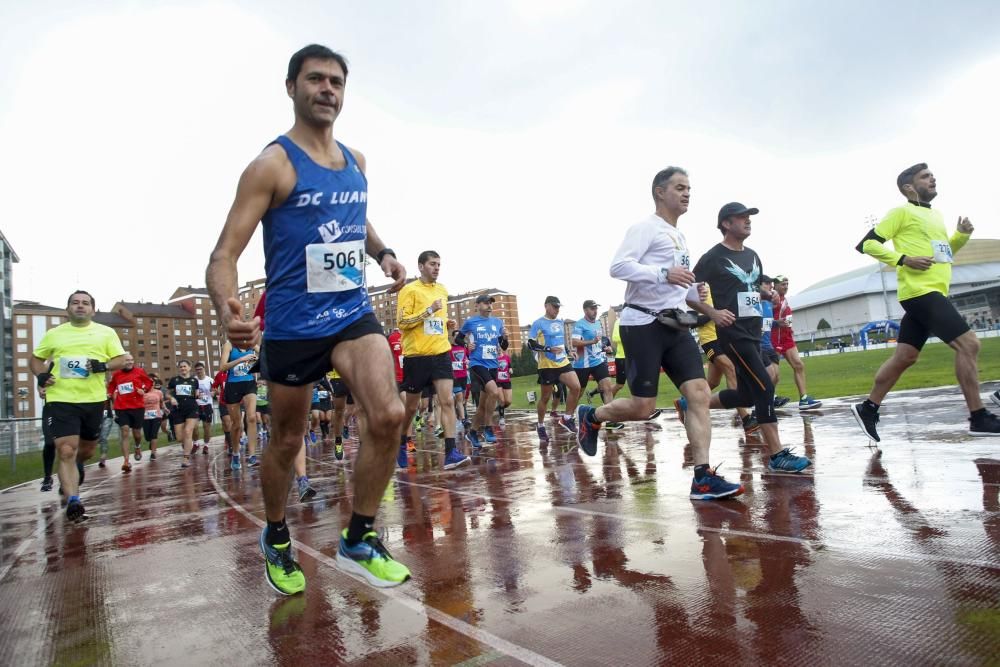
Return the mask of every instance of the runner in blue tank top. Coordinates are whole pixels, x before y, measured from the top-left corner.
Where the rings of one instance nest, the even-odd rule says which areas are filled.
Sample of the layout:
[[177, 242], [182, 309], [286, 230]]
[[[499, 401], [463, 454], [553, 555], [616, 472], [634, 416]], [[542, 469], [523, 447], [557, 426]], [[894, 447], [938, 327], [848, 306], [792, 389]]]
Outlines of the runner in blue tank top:
[[[257, 439], [256, 380], [250, 369], [258, 359], [258, 352], [256, 348], [241, 349], [226, 341], [222, 352], [224, 361], [220, 367], [220, 371], [226, 372], [226, 383], [220, 403], [225, 405], [230, 418], [230, 440], [232, 447], [230, 454], [230, 466], [233, 471], [241, 469], [240, 450], [244, 434], [247, 440], [247, 467], [253, 468], [259, 465], [257, 454]], [[244, 413], [246, 417], [246, 428], [244, 433]]]
[[385, 246], [366, 217], [367, 189], [364, 155], [334, 140], [333, 127], [343, 105], [348, 71], [345, 58], [323, 46], [309, 45], [292, 55], [285, 88], [294, 105], [294, 127], [267, 146], [242, 174], [234, 202], [207, 268], [206, 283], [230, 343], [243, 350], [255, 346], [260, 338], [260, 319], [245, 320], [237, 294], [237, 262], [259, 223], [263, 223], [267, 289], [266, 332], [261, 345], [260, 371], [269, 386], [272, 415], [272, 436], [262, 458], [260, 470], [267, 524], [260, 537], [268, 583], [281, 594], [292, 595], [305, 589], [305, 577], [292, 555], [290, 532], [285, 522], [285, 506], [295, 457], [303, 443], [313, 384], [335, 366], [365, 413], [379, 418], [361, 421], [363, 447], [359, 450], [354, 473], [354, 513], [341, 535], [337, 558], [340, 567], [380, 587], [400, 585], [411, 576], [407, 568], [392, 558], [372, 527], [381, 499], [394, 467], [393, 459], [405, 416], [397, 391], [390, 348], [369, 304], [364, 275], [366, 256], [372, 257], [397, 291], [405, 282], [405, 268]]

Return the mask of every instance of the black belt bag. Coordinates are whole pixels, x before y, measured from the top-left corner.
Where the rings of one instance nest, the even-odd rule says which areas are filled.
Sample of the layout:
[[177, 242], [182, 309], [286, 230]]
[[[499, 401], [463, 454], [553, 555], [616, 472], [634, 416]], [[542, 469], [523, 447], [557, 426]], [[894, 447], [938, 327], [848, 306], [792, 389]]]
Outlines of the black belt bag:
[[631, 308], [652, 316], [660, 323], [672, 329], [680, 331], [687, 331], [698, 326], [699, 324], [697, 316], [683, 309], [677, 308], [673, 308], [657, 311], [633, 304], [625, 303], [624, 307]]

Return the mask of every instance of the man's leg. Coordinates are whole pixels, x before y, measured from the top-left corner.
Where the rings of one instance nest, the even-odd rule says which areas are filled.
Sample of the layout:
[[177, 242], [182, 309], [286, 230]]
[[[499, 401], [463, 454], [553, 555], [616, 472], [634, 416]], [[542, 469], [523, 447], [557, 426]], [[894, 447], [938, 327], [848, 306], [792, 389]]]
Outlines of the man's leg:
[[903, 373], [918, 360], [920, 351], [917, 347], [904, 343], [899, 343], [891, 357], [881, 365], [875, 376], [874, 383], [868, 399], [876, 405], [881, 405], [888, 393], [897, 382]]
[[603, 402], [606, 404], [614, 400], [614, 383], [610, 376], [599, 381], [598, 384]]
[[56, 438], [55, 443], [58, 456], [58, 474], [60, 485], [66, 498], [79, 495], [79, 474], [77, 466], [77, 460], [80, 442], [78, 434]]
[[241, 400], [242, 406], [244, 407], [246, 419], [246, 432], [248, 440], [248, 459], [255, 461], [257, 449], [257, 430], [256, 393], [252, 392], [243, 396]]
[[466, 462], [469, 458], [456, 451], [456, 421], [453, 391], [453, 378], [434, 380], [434, 386], [437, 400], [435, 402], [440, 408], [440, 423], [444, 429], [445, 451], [445, 469], [451, 469]]
[[[130, 462], [131, 451], [130, 450], [129, 435], [131, 430], [126, 423], [119, 425], [120, 448], [123, 458], [123, 470], [130, 470], [131, 467]], [[123, 415], [120, 419], [124, 420]]]
[[970, 413], [983, 409], [978, 378], [978, 354], [981, 346], [978, 338], [973, 331], [968, 331], [953, 340], [949, 344], [955, 351], [955, 372]]
[[[715, 364], [719, 369], [725, 378], [728, 389], [736, 390], [738, 386], [737, 374], [732, 359], [726, 354], [720, 352], [715, 357]], [[749, 410], [744, 407], [737, 407], [736, 410], [742, 420], [749, 414]]]
[[499, 389], [496, 384], [492, 379], [485, 384], [481, 393], [481, 406], [475, 416], [473, 428], [488, 428], [492, 426], [493, 414], [496, 408], [499, 396]]
[[792, 347], [784, 351], [783, 356], [787, 360], [793, 371], [794, 379], [800, 398], [808, 395], [806, 382], [804, 365], [798, 353], [797, 347]]
[[189, 459], [191, 453], [193, 448], [193, 435], [198, 421], [198, 417], [191, 417], [183, 421], [179, 426], [183, 433], [182, 436], [182, 446], [185, 459]]
[[548, 403], [553, 393], [554, 385], [546, 384], [542, 384], [540, 387], [540, 396], [536, 408], [538, 425], [544, 424]]
[[305, 424], [301, 417], [309, 408], [312, 390], [311, 386], [288, 386], [270, 382], [269, 387], [272, 410], [272, 432], [268, 445], [261, 456], [260, 475], [266, 518], [269, 524], [284, 525], [285, 513], [288, 491], [292, 481], [293, 467], [296, 458], [302, 449], [305, 432]]
[[572, 368], [567, 372], [563, 373], [559, 378], [567, 389], [566, 406], [565, 416], [566, 415], [572, 418], [578, 405], [581, 393], [580, 380], [575, 372]]
[[[691, 444], [693, 459], [696, 466], [709, 464], [709, 453], [711, 437], [711, 424], [709, 410], [711, 391], [706, 380], [698, 378], [683, 382], [679, 388], [687, 403], [687, 409], [684, 424], [688, 439]], [[651, 409], [655, 409], [655, 397], [654, 404]]]
[[232, 441], [231, 432], [232, 419], [228, 412], [228, 406], [226, 406], [222, 413], [221, 419], [223, 427], [225, 444], [229, 451], [230, 456], [234, 450]]

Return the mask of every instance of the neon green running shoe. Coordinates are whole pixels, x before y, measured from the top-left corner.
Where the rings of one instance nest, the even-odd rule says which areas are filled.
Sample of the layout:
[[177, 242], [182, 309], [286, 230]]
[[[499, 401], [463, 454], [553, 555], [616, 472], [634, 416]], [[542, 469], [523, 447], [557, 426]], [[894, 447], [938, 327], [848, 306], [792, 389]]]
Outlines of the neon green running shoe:
[[292, 595], [302, 592], [305, 587], [305, 578], [300, 566], [294, 559], [291, 552], [291, 542], [279, 545], [268, 545], [265, 538], [267, 530], [266, 525], [261, 534], [259, 542], [261, 550], [265, 558], [265, 573], [268, 584], [276, 591], [284, 595]]
[[344, 571], [361, 576], [373, 586], [383, 588], [396, 586], [410, 579], [411, 575], [407, 567], [394, 560], [374, 531], [366, 533], [361, 541], [355, 545], [349, 546], [346, 541], [347, 529], [343, 529], [337, 555], [337, 564]]

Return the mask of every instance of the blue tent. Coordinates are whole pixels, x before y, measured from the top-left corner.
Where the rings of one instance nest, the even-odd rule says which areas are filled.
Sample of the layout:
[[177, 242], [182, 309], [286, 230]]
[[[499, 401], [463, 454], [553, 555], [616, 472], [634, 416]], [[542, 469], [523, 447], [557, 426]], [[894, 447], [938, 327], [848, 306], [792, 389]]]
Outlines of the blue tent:
[[899, 325], [897, 322], [890, 320], [871, 321], [859, 331], [862, 347], [866, 349], [868, 342], [868, 333], [872, 331], [884, 331], [887, 337], [890, 329], [894, 330], [898, 335]]

